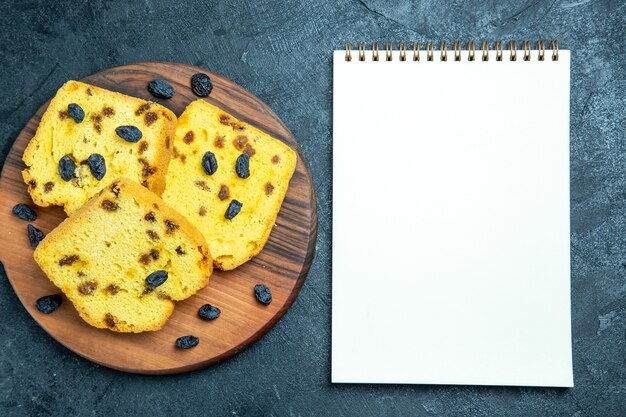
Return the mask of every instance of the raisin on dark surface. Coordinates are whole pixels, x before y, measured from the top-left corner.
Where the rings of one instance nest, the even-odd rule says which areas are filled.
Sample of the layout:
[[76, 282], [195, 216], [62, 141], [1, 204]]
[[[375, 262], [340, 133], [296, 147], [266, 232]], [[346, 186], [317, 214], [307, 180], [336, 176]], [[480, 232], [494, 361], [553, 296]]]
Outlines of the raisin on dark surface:
[[254, 293], [257, 300], [264, 305], [269, 305], [272, 301], [272, 297], [270, 289], [266, 286], [262, 284], [257, 284], [254, 288]]
[[79, 105], [75, 103], [68, 104], [68, 108], [67, 112], [69, 116], [73, 118], [73, 119], [76, 123], [80, 123], [84, 120], [85, 114], [83, 110]]
[[181, 349], [189, 349], [194, 347], [198, 345], [200, 340], [199, 338], [191, 335], [186, 335], [188, 336], [183, 336], [178, 338], [175, 343], [176, 348]]
[[205, 320], [213, 320], [217, 319], [220, 315], [221, 313], [220, 309], [216, 307], [209, 304], [205, 304], [199, 309], [198, 313], [199, 317]]
[[224, 215], [226, 219], [230, 220], [234, 218], [240, 211], [242, 207], [242, 203], [234, 199], [230, 202], [230, 203]]
[[204, 170], [204, 172], [208, 175], [212, 175], [217, 171], [218, 167], [218, 163], [214, 153], [213, 153], [209, 151], [204, 154], [204, 155], [202, 159], [202, 166]]
[[36, 308], [41, 312], [45, 314], [49, 314], [57, 310], [61, 306], [62, 302], [62, 297], [58, 294], [53, 294], [55, 295], [50, 295], [39, 298], [36, 302]]
[[36, 212], [32, 208], [25, 204], [19, 203], [13, 207], [12, 212], [14, 215], [23, 220], [29, 221], [33, 221], [37, 219]]
[[36, 248], [43, 239], [44, 239], [45, 235], [42, 231], [30, 224], [27, 227], [28, 238], [30, 243], [31, 247]]
[[61, 177], [65, 181], [70, 181], [73, 177], [76, 167], [74, 162], [67, 154], [60, 159], [58, 166], [58, 171]]
[[191, 78], [191, 84], [192, 90], [196, 95], [201, 97], [205, 97], [209, 95], [213, 87], [212, 83], [208, 75], [201, 73], [196, 73]]
[[134, 126], [130, 126], [126, 125], [127, 126], [120, 126], [115, 129], [118, 136], [126, 141], [131, 143], [135, 143], [139, 141], [142, 137], [142, 132], [138, 128]]
[[160, 79], [156, 79], [148, 82], [148, 91], [155, 97], [164, 99], [168, 99], [172, 97], [174, 93], [172, 86], [164, 80]]
[[163, 270], [157, 270], [146, 277], [145, 281], [148, 286], [152, 288], [155, 288], [165, 283], [168, 278], [168, 274], [167, 271]]
[[106, 165], [105, 160], [103, 156], [99, 154], [93, 154], [88, 157], [87, 162], [93, 176], [99, 181], [105, 176], [106, 172]]
[[244, 153], [237, 158], [236, 163], [236, 172], [239, 177], [245, 179], [249, 177], [250, 176], [249, 165], [250, 157], [248, 154]]

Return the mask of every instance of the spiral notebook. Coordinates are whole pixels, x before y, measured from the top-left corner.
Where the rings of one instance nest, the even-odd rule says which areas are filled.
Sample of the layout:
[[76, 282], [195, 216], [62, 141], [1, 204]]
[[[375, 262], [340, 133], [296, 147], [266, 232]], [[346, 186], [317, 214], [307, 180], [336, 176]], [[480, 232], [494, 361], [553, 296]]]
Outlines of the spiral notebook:
[[521, 42], [521, 46], [484, 43], [476, 49], [472, 43], [465, 45], [412, 45], [360, 46], [334, 52], [333, 125], [332, 381], [338, 383], [402, 383], [573, 387], [570, 310], [569, 127], [570, 53], [553, 44]]

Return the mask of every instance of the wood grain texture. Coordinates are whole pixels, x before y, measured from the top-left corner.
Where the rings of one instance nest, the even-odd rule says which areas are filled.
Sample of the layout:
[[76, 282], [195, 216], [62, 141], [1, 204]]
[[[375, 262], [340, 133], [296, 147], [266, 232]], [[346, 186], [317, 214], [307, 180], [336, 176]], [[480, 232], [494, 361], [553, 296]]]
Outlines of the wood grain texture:
[[[82, 81], [115, 91], [157, 102], [166, 106], [179, 116], [189, 102], [198, 99], [190, 90], [190, 76], [202, 71], [211, 77], [214, 87], [212, 93], [205, 99], [288, 144], [297, 153], [298, 162], [285, 199], [268, 242], [260, 254], [239, 268], [226, 272], [215, 270], [208, 287], [189, 299], [178, 303], [174, 313], [161, 331], [138, 334], [121, 334], [91, 327], [80, 319], [72, 304], [65, 297], [62, 307], [53, 314], [44, 315], [35, 308], [35, 301], [42, 296], [60, 292], [46, 277], [34, 261], [26, 232], [28, 222], [19, 219], [10, 213], [16, 203], [26, 203], [37, 209], [38, 219], [33, 224], [47, 234], [66, 217], [59, 207], [40, 208], [33, 205], [21, 176], [21, 170], [25, 168], [21, 158], [27, 144], [34, 134], [40, 119], [49, 102], [45, 103], [29, 121], [16, 140], [6, 160], [0, 181], [0, 222], [4, 229], [0, 236], [1, 257], [10, 281], [24, 306], [37, 322], [55, 339], [78, 354], [101, 365], [128, 372], [152, 374], [178, 373], [205, 367], [233, 356], [260, 338], [282, 317], [294, 301], [310, 268], [315, 246], [317, 221], [315, 196], [310, 173], [298, 144], [286, 127], [270, 109], [253, 95], [236, 84], [214, 73], [195, 67], [173, 63], [147, 62], [111, 68], [86, 77]], [[166, 79], [175, 89], [175, 96], [168, 100], [155, 99], [147, 90], [147, 82], [156, 78]], [[256, 283], [264, 283], [272, 289], [273, 301], [267, 308], [256, 301], [253, 290]], [[219, 307], [222, 313], [218, 319], [210, 322], [200, 320], [196, 312], [206, 302]], [[201, 341], [197, 347], [185, 351], [177, 350], [174, 345], [176, 338], [189, 334], [200, 337]]]

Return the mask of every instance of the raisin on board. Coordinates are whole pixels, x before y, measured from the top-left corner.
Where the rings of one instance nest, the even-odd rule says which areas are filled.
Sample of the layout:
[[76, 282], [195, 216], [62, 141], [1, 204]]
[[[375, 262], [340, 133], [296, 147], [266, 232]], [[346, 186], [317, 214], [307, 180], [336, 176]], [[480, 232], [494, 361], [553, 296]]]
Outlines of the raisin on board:
[[254, 288], [254, 290], [255, 296], [258, 301], [264, 305], [269, 305], [272, 301], [272, 297], [270, 289], [266, 286], [262, 284], [257, 284]]
[[22, 220], [33, 221], [37, 219], [36, 212], [32, 208], [25, 204], [19, 203], [13, 207], [12, 212], [13, 214]]
[[199, 317], [205, 320], [214, 320], [218, 318], [220, 316], [221, 312], [219, 308], [211, 305], [209, 304], [205, 304], [199, 309], [198, 313]]
[[156, 79], [148, 82], [148, 91], [155, 97], [159, 98], [168, 99], [172, 97], [174, 93], [172, 86], [163, 79]]
[[208, 75], [201, 73], [196, 73], [191, 78], [191, 84], [192, 90], [197, 96], [201, 97], [205, 97], [209, 95], [213, 88], [212, 83]]
[[183, 336], [178, 338], [175, 343], [176, 348], [181, 349], [189, 349], [194, 347], [198, 345], [200, 340], [199, 338], [191, 335], [186, 335], [188, 336]]
[[67, 154], [60, 159], [58, 166], [58, 171], [61, 177], [65, 182], [70, 181], [73, 177], [76, 167], [74, 162]]
[[236, 172], [239, 177], [245, 179], [249, 177], [250, 176], [249, 165], [250, 157], [248, 154], [244, 153], [237, 158], [236, 163]]
[[81, 123], [84, 119], [85, 114], [83, 110], [79, 105], [75, 103], [68, 104], [68, 108], [67, 112], [69, 116], [73, 118], [73, 120], [77, 123]]
[[105, 160], [103, 156], [99, 154], [93, 154], [88, 157], [87, 162], [93, 176], [99, 181], [105, 176], [106, 172], [106, 165]]
[[230, 203], [224, 215], [226, 219], [231, 220], [239, 213], [242, 207], [242, 203], [237, 200], [233, 199]]
[[168, 278], [168, 274], [167, 271], [163, 270], [158, 270], [148, 275], [145, 280], [146, 284], [151, 288], [155, 288], [165, 283]]
[[36, 302], [36, 308], [41, 312], [45, 314], [49, 314], [55, 311], [60, 307], [62, 303], [62, 297], [58, 294], [53, 294], [55, 295], [50, 295], [39, 298]]
[[205, 153], [202, 159], [202, 165], [204, 172], [208, 175], [212, 175], [216, 172], [218, 168], [218, 164], [217, 160], [215, 156], [211, 151]]
[[34, 226], [30, 224], [27, 227], [27, 232], [29, 241], [32, 248], [37, 248], [37, 247], [41, 241], [45, 238], [45, 234], [40, 230]]
[[118, 136], [126, 141], [131, 143], [135, 143], [139, 141], [142, 137], [142, 132], [135, 126], [126, 125], [124, 126], [120, 126], [115, 129]]

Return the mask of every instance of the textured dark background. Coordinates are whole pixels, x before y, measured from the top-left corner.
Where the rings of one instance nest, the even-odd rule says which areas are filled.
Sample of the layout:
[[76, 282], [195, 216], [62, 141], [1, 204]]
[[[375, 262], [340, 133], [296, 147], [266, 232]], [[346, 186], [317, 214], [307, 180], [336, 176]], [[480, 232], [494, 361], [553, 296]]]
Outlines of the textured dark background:
[[[144, 60], [174, 61], [204, 67], [228, 77], [257, 95], [280, 116], [300, 143], [313, 173], [319, 206], [319, 233], [316, 259], [299, 298], [281, 322], [254, 346], [223, 364], [189, 374], [159, 377], [125, 374], [92, 364], [62, 347], [38, 327], [19, 302], [3, 271], [0, 281], [0, 415], [168, 416], [179, 415], [254, 416], [258, 415], [453, 416], [626, 416], [626, 184], [625, 61], [626, 5], [624, 1], [556, 0], [470, 2], [342, 0], [335, 3], [313, 0], [212, 2], [152, 0], [140, 1], [60, 0], [52, 2], [4, 1], [0, 4], [1, 85], [0, 104], [0, 157], [2, 162], [26, 120], [68, 79], [77, 79], [107, 67]], [[342, 47], [345, 41], [456, 40], [559, 38], [561, 47], [573, 50], [571, 90], [572, 314], [575, 389], [420, 386], [330, 385], [330, 289], [332, 105], [331, 49]], [[362, 88], [384, 88], [384, 80], [373, 80]], [[531, 124], [534, 117], [551, 117], [529, 113], [519, 118]]]

